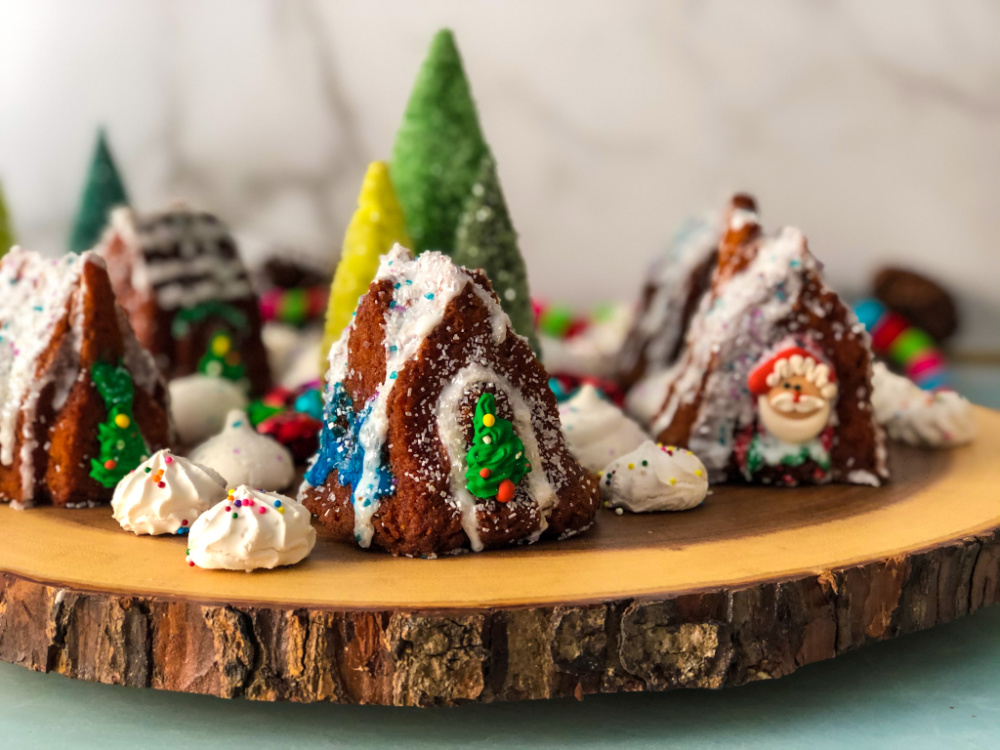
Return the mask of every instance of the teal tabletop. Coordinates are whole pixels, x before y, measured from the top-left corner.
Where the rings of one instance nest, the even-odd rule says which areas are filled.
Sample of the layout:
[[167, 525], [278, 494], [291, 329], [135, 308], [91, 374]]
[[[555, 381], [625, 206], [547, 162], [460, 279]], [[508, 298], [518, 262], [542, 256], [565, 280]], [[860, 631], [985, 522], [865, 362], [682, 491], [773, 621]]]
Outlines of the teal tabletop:
[[[908, 748], [1000, 748], [1000, 605], [968, 617], [806, 667], [785, 678], [717, 691], [690, 690], [658, 694], [621, 694], [544, 702], [477, 705], [448, 709], [407, 709], [364, 706], [267, 704], [83, 683], [55, 675], [37, 674], [14, 665], [0, 664], [0, 748], [91, 748], [103, 750], [150, 748], [237, 750], [300, 748], [545, 748], [793, 748]], [[959, 387], [978, 402], [1000, 408], [1000, 370], [960, 371]]]

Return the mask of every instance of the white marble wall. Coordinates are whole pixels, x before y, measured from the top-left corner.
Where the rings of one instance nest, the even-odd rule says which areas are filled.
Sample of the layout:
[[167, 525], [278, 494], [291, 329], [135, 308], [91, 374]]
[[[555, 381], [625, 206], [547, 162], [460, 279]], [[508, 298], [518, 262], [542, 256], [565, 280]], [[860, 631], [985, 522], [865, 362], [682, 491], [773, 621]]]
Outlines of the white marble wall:
[[798, 223], [842, 290], [861, 290], [875, 265], [893, 259], [926, 270], [960, 292], [971, 322], [962, 343], [969, 349], [1000, 348], [1000, 4], [993, 0], [722, 1], [592, 0], [341, 0], [2, 0], [0, 12], [0, 173], [24, 243], [56, 252], [64, 240], [97, 123], [107, 124], [137, 206], [153, 208], [178, 195], [219, 212], [255, 247], [281, 242], [332, 260], [367, 161], [387, 157], [409, 89], [433, 30], [445, 24], [457, 31], [488, 138], [494, 147], [537, 293], [580, 303], [634, 294], [647, 263], [686, 212], [717, 204], [735, 187], [757, 193], [768, 224]]

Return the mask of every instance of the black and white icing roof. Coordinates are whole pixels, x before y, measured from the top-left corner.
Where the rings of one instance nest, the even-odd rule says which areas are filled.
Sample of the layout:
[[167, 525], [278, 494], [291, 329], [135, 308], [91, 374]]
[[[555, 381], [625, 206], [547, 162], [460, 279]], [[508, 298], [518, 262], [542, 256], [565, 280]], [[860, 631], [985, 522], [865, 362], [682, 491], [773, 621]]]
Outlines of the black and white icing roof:
[[239, 257], [236, 244], [227, 227], [212, 214], [183, 207], [178, 207], [156, 214], [141, 216], [127, 209], [117, 210], [111, 220], [127, 242], [138, 252], [132, 277], [133, 286], [152, 290], [160, 308], [170, 310], [191, 307], [211, 300], [232, 301], [252, 295], [252, 287], [245, 268]]

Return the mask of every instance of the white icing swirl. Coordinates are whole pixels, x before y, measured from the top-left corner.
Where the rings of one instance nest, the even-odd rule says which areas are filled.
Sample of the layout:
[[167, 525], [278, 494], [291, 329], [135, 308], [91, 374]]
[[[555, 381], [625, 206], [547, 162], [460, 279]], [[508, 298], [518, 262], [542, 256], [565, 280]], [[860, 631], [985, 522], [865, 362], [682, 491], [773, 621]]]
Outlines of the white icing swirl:
[[228, 414], [225, 427], [220, 433], [196, 448], [190, 454], [191, 460], [212, 468], [225, 478], [227, 487], [231, 489], [243, 484], [269, 491], [286, 489], [294, 480], [294, 466], [292, 454], [284, 447], [271, 438], [257, 433], [244, 412], [234, 409]]
[[202, 568], [251, 571], [260, 568], [271, 569], [276, 567], [296, 564], [309, 555], [315, 545], [316, 533], [311, 524], [309, 512], [301, 504], [280, 494], [254, 490], [246, 486], [241, 486], [230, 493], [227, 499], [217, 504], [201, 515], [191, 528], [187, 553], [187, 562]]
[[976, 435], [975, 416], [970, 402], [953, 391], [932, 392], [923, 390], [907, 378], [894, 374], [882, 362], [873, 365], [872, 394], [872, 405], [877, 423], [883, 425], [892, 440], [915, 446], [934, 447], [952, 447], [970, 442]]
[[591, 385], [583, 385], [573, 397], [560, 405], [559, 410], [563, 433], [572, 454], [585, 468], [594, 473], [599, 473], [611, 462], [620, 456], [633, 450], [650, 439], [641, 427], [605, 398]]
[[163, 449], [154, 454], [122, 479], [116, 486], [111, 504], [115, 520], [127, 531], [140, 535], [184, 533], [201, 513], [226, 496], [225, 480], [213, 470]]
[[188, 446], [194, 445], [216, 434], [224, 427], [228, 413], [235, 409], [245, 409], [248, 403], [247, 397], [235, 383], [226, 379], [204, 375], [199, 373], [173, 379], [169, 385], [171, 414], [179, 441]]
[[649, 440], [607, 466], [600, 480], [602, 497], [609, 507], [626, 509], [632, 512], [673, 511], [686, 510], [701, 505], [708, 492], [707, 472], [701, 461], [689, 451], [671, 446], [660, 446]]

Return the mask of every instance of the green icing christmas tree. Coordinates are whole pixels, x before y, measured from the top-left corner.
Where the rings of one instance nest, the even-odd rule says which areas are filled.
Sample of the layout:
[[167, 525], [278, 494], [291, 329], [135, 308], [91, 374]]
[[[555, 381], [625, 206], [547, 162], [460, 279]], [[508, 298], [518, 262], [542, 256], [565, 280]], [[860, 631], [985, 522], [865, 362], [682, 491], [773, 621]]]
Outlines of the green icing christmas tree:
[[452, 33], [445, 28], [437, 33], [414, 86], [394, 146], [391, 167], [393, 182], [417, 251], [438, 250], [451, 254], [455, 239], [455, 232], [462, 206], [474, 182], [487, 147], [480, 128], [476, 109]]
[[81, 253], [92, 248], [98, 241], [107, 223], [110, 212], [115, 207], [128, 204], [127, 195], [108, 144], [105, 132], [102, 128], [99, 132], [88, 175], [70, 238], [70, 248], [72, 252]]
[[16, 242], [16, 240], [6, 204], [5, 196], [1, 184], [0, 186], [0, 258], [2, 258]]
[[234, 346], [232, 338], [227, 332], [217, 332], [211, 338], [208, 349], [198, 362], [198, 370], [203, 373], [212, 377], [220, 377], [236, 382], [241, 382], [245, 378], [246, 370], [240, 353]]
[[531, 470], [531, 465], [525, 456], [523, 443], [516, 435], [510, 422], [496, 416], [494, 395], [485, 392], [478, 400], [475, 414], [473, 445], [468, 451], [466, 477], [468, 490], [477, 497], [486, 499], [495, 497], [499, 502], [508, 502], [514, 497], [516, 486]]
[[105, 487], [113, 487], [127, 474], [148, 458], [148, 449], [140, 433], [132, 412], [134, 391], [132, 379], [129, 372], [120, 364], [116, 366], [100, 361], [94, 364], [91, 373], [92, 380], [102, 399], [107, 413], [107, 419], [98, 426], [99, 457], [91, 460], [90, 476]]
[[471, 269], [480, 268], [486, 272], [516, 332], [526, 337], [537, 357], [541, 354], [537, 338], [525, 264], [518, 246], [517, 234], [513, 226], [497, 174], [495, 161], [488, 151], [481, 159], [478, 174], [465, 203], [456, 232], [455, 249], [452, 256], [455, 263]]

